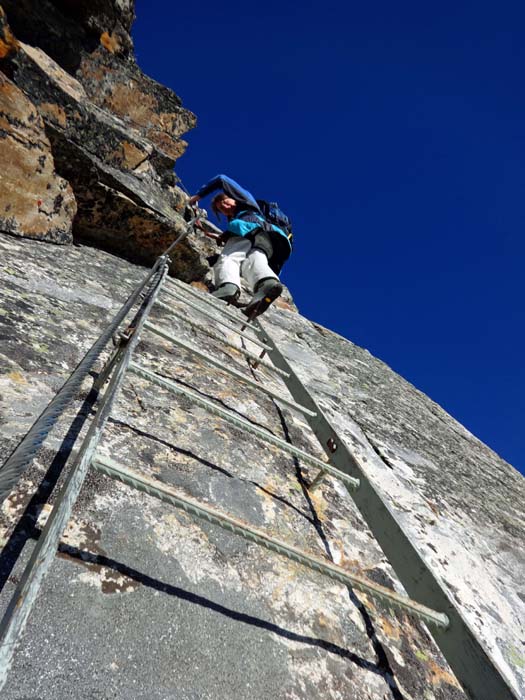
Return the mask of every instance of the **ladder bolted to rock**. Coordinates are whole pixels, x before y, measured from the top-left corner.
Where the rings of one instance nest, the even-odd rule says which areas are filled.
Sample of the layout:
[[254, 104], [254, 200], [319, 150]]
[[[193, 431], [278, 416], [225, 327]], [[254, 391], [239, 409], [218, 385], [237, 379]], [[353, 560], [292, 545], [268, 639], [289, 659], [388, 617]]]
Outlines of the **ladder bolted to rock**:
[[[474, 700], [518, 700], [497, 663], [485, 649], [449, 594], [433, 573], [369, 480], [348, 448], [340, 438], [259, 319], [249, 322], [241, 312], [210, 295], [167, 277], [170, 260], [167, 253], [193, 229], [196, 218], [155, 264], [12, 454], [0, 469], [0, 504], [12, 490], [61, 414], [70, 403], [99, 355], [134, 307], [139, 306], [94, 385], [100, 391], [107, 381], [107, 387], [98, 400], [97, 411], [79, 451], [55, 500], [54, 506], [0, 623], [0, 690], [4, 685], [14, 652], [45, 575], [54, 560], [59, 541], [90, 467], [106, 475], [303, 565], [327, 577], [377, 598], [392, 608], [405, 610], [427, 624], [437, 644], [468, 695]], [[259, 440], [293, 456], [318, 471], [309, 488], [316, 488], [327, 474], [343, 482], [408, 594], [404, 595], [356, 575], [324, 558], [301, 550], [215, 508], [184, 495], [176, 489], [121, 465], [97, 452], [107, 419], [128, 371], [170, 392], [181, 396]], [[326, 453], [328, 461], [323, 461], [173, 380], [163, 377], [133, 361], [131, 357], [143, 331], [155, 334], [202, 361], [206, 362], [303, 416]], [[204, 333], [247, 358], [252, 369], [263, 367], [279, 376], [291, 394], [288, 398], [215, 359], [148, 319], [156, 305], [173, 313], [196, 331]], [[162, 293], [205, 317], [207, 325], [185, 317], [157, 298]], [[238, 346], [209, 328], [210, 322], [236, 335], [240, 342], [251, 343], [268, 355], [269, 362], [244, 347]]]

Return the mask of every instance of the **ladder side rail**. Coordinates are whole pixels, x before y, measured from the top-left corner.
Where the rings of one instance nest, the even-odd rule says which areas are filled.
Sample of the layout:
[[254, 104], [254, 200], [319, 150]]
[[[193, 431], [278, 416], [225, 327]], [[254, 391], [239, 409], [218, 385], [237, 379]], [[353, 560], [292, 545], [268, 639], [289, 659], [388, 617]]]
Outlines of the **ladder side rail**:
[[254, 543], [301, 564], [331, 579], [353, 587], [395, 607], [406, 611], [419, 617], [429, 624], [444, 628], [449, 624], [446, 615], [430, 609], [388, 588], [349, 571], [328, 561], [274, 537], [246, 522], [238, 519], [214, 507], [182, 494], [179, 490], [122, 465], [110, 458], [96, 454], [92, 462], [92, 467], [108, 476], [183, 510], [191, 515], [204, 519]]
[[267, 395], [294, 410], [313, 417], [315, 414], [309, 409], [284, 396], [280, 393], [269, 388], [260, 382], [253, 380], [248, 376], [216, 359], [212, 356], [201, 351], [191, 344], [166, 331], [160, 327], [147, 321], [144, 326], [145, 329], [182, 348], [196, 357], [217, 368], [221, 371], [233, 377], [238, 381], [243, 383]]
[[307, 422], [330, 458], [330, 462], [339, 470], [359, 480], [359, 489], [349, 491], [360, 512], [409, 596], [434, 609], [444, 612], [451, 622], [447, 630], [434, 628], [430, 631], [438, 646], [467, 694], [474, 700], [519, 700], [498, 663], [483, 646], [469, 623], [457, 607], [439, 579], [435, 577], [422, 555], [412, 543], [388, 505], [383, 500], [348, 448], [340, 438], [269, 334], [258, 318], [257, 322], [264, 331], [263, 340], [273, 346], [269, 355], [274, 364], [289, 373], [290, 377], [283, 380], [296, 400], [318, 414], [314, 418], [306, 416]]
[[65, 410], [77, 395], [84, 380], [109, 341], [129, 312], [158, 273], [163, 258], [159, 258], [143, 280], [131, 294], [103, 332], [99, 336], [60, 389], [33, 424], [27, 433], [0, 468], [0, 504], [7, 497], [31, 462], [40, 448], [43, 442]]
[[133, 351], [139, 340], [140, 331], [151, 309], [168, 271], [168, 266], [165, 262], [161, 269], [161, 274], [157, 284], [136, 315], [132, 323], [134, 330], [130, 336], [125, 350], [122, 354], [118, 366], [114, 367], [108, 386], [100, 402], [98, 410], [90, 426], [76, 458], [57, 497], [50, 515], [25, 568], [0, 624], [0, 690], [4, 686], [13, 657], [16, 644], [24, 628], [45, 576], [54, 560], [61, 535], [71, 516], [73, 508], [83, 484], [96, 449], [102, 437], [104, 428], [116, 397], [125, 377]]

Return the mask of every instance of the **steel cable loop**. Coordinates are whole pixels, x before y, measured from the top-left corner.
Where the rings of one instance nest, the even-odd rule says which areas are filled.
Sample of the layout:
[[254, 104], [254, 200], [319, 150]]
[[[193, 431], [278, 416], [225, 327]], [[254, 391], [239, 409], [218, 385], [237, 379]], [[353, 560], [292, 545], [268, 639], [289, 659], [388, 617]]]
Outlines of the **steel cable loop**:
[[0, 504], [4, 501], [39, 450], [43, 442], [59, 418], [78, 392], [83, 382], [104, 348], [128, 313], [139, 299], [142, 292], [149, 283], [158, 283], [158, 279], [167, 265], [167, 261], [161, 257], [156, 262], [142, 283], [135, 289], [104, 331], [87, 352], [68, 379], [55, 396], [36, 420], [25, 436], [0, 468]]

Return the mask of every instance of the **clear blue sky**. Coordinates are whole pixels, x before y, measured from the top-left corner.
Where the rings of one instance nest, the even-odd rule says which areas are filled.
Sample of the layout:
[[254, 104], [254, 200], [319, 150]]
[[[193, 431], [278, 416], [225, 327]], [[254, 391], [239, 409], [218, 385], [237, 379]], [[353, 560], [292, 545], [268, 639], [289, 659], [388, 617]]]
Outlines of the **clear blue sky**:
[[436, 4], [383, 0], [355, 3], [325, 1], [245, 3], [231, 1], [190, 3], [137, 0], [134, 36], [138, 61], [143, 71], [174, 90], [198, 117], [198, 127], [187, 135], [190, 146], [175, 169], [191, 192], [219, 171], [228, 174], [259, 197], [278, 200], [294, 220], [296, 248], [282, 275], [303, 314], [366, 348], [431, 397], [504, 458], [525, 472], [525, 401], [523, 276], [525, 208], [525, 5], [521, 2], [446, 1]]

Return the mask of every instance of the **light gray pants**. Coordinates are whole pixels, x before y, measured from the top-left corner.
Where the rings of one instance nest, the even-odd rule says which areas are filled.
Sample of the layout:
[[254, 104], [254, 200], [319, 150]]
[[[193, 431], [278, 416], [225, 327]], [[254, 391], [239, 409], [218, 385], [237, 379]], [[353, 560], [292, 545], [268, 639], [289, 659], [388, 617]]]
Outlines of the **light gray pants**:
[[226, 283], [234, 283], [240, 290], [241, 286], [240, 280], [241, 274], [253, 291], [259, 280], [267, 278], [279, 279], [269, 266], [266, 254], [262, 250], [252, 248], [252, 242], [248, 239], [236, 236], [230, 238], [225, 245], [223, 251], [213, 269], [216, 288]]

